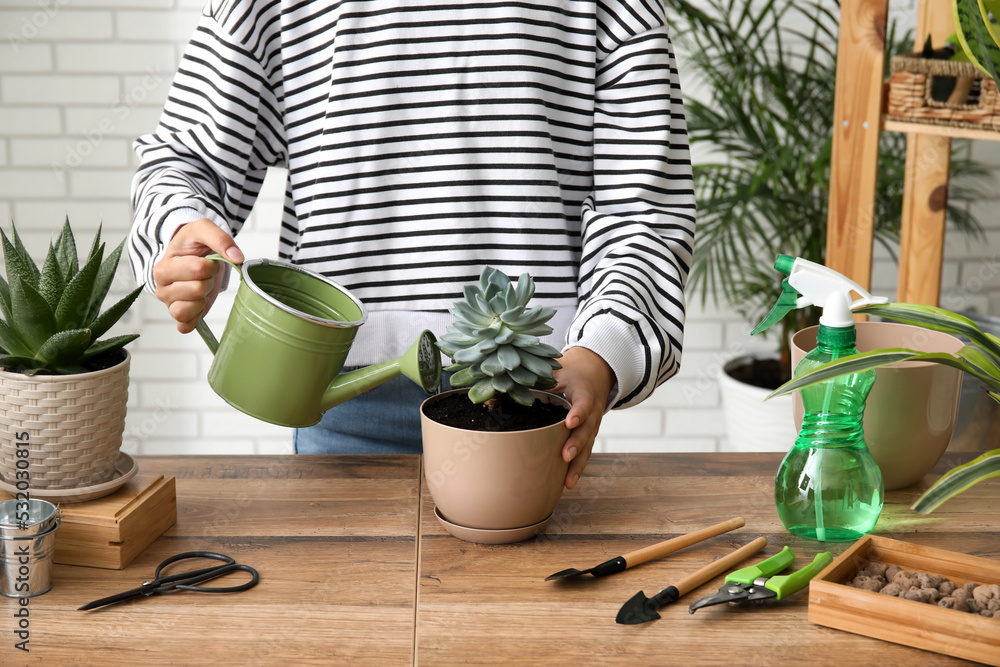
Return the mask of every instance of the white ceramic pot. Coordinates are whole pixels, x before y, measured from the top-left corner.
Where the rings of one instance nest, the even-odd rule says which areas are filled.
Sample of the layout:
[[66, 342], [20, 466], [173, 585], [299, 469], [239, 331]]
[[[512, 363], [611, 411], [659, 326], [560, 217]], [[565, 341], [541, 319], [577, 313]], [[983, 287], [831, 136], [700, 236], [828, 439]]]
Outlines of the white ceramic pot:
[[[876, 370], [876, 381], [866, 401], [863, 423], [865, 441], [882, 472], [885, 490], [900, 489], [917, 483], [931, 470], [948, 447], [956, 426], [963, 373], [958, 369], [930, 362], [905, 362]], [[857, 322], [857, 348], [861, 352], [886, 348], [905, 348], [926, 352], [957, 352], [964, 344], [952, 335], [903, 324], [884, 322]], [[791, 339], [793, 365], [815, 347], [818, 327], [810, 327], [797, 332]], [[802, 420], [801, 400], [796, 392], [795, 414], [797, 422]]]
[[[424, 475], [437, 509], [448, 522], [473, 529], [499, 531], [518, 529], [544, 521], [551, 515], [561, 496], [569, 464], [562, 459], [561, 450], [570, 433], [563, 421], [538, 429], [509, 432], [489, 432], [460, 429], [438, 423], [426, 416], [425, 407], [448, 396], [469, 391], [462, 389], [442, 393], [427, 399], [421, 407]], [[537, 400], [570, 406], [566, 400], [554, 394], [533, 390]]]
[[783, 396], [764, 402], [765, 397], [772, 391], [741, 382], [729, 375], [728, 371], [761, 358], [775, 358], [775, 354], [760, 353], [739, 356], [725, 364], [719, 379], [721, 398], [728, 434], [727, 451], [742, 452], [787, 452], [792, 446], [798, 433], [793, 414], [793, 397]]

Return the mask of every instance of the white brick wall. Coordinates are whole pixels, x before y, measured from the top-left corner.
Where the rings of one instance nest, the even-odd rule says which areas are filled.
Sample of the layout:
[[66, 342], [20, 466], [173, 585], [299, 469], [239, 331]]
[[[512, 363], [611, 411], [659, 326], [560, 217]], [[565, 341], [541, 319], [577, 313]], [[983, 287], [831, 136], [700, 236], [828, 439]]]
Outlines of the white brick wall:
[[[68, 213], [81, 235], [89, 236], [101, 222], [107, 235], [123, 236], [130, 224], [129, 183], [135, 164], [130, 142], [155, 125], [180, 53], [198, 18], [204, 0], [4, 0], [0, 9], [0, 221], [14, 219], [32, 251], [40, 255]], [[126, 450], [141, 453], [290, 453], [290, 430], [260, 423], [228, 407], [209, 388], [205, 379], [211, 358], [198, 337], [178, 335], [163, 305], [145, 293], [118, 330], [141, 332], [141, 338], [131, 346], [133, 366]], [[639, 407], [607, 415], [598, 444], [599, 451], [715, 451], [726, 445], [717, 378], [724, 362], [743, 352], [771, 348], [772, 342], [748, 337], [748, 325], [726, 308], [702, 307], [696, 294], [690, 300], [683, 371]], [[987, 201], [976, 207], [989, 229], [985, 246], [951, 234], [946, 247], [943, 306], [1000, 314], [1000, 262], [995, 253], [1000, 241], [1000, 222], [994, 222], [997, 201]], [[268, 184], [239, 241], [248, 257], [274, 256], [283, 184], [278, 173]], [[895, 290], [895, 268], [887, 253], [880, 251], [875, 262], [874, 286], [890, 296]], [[975, 156], [1000, 167], [1000, 144], [977, 142], [970, 147]], [[209, 323], [220, 328], [233, 298], [231, 294], [221, 297]], [[124, 269], [115, 290], [123, 293], [132, 282]], [[698, 90], [698, 81], [684, 80], [688, 94]]]

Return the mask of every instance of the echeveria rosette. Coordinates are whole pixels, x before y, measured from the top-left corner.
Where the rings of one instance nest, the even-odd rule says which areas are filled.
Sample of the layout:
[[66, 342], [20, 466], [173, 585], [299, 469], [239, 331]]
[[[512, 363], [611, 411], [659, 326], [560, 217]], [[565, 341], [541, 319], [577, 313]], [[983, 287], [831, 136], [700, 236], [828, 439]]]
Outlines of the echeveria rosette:
[[480, 277], [479, 285], [469, 285], [464, 288], [464, 300], [456, 302], [450, 312], [456, 318], [438, 342], [438, 347], [454, 361], [445, 370], [454, 372], [450, 380], [451, 387], [470, 387], [469, 398], [473, 403], [483, 403], [505, 393], [518, 403], [527, 406], [533, 405], [534, 397], [530, 389], [546, 390], [556, 386], [552, 371], [562, 367], [556, 359], [562, 355], [557, 349], [541, 341], [541, 337], [554, 331], [546, 323], [555, 313], [554, 309], [541, 307], [527, 308], [535, 290], [534, 280], [526, 273], [522, 274], [515, 284], [501, 271], [486, 266]]
[[88, 254], [81, 263], [68, 218], [59, 236], [49, 247], [41, 269], [34, 263], [14, 227], [11, 239], [0, 229], [7, 279], [0, 278], [0, 366], [30, 376], [38, 373], [71, 374], [87, 371], [86, 362], [120, 348], [137, 338], [137, 333], [98, 340], [122, 317], [138, 296], [142, 288], [137, 288], [102, 313], [101, 306], [111, 287], [124, 245], [124, 240], [105, 259], [100, 229], [96, 234]]

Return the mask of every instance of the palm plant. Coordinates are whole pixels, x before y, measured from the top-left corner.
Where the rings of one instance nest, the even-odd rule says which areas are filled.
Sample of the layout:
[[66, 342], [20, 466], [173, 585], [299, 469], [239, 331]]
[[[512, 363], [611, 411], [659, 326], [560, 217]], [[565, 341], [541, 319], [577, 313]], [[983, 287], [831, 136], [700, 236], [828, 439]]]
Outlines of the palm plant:
[[[699, 153], [694, 168], [699, 227], [690, 282], [706, 301], [729, 304], [749, 321], [758, 322], [773, 301], [777, 286], [769, 259], [783, 253], [823, 264], [825, 257], [839, 4], [777, 0], [751, 3], [735, 0], [683, 0], [665, 0], [686, 83], [695, 83], [685, 105], [691, 145]], [[891, 252], [899, 234], [905, 166], [905, 134], [882, 133], [875, 221], [876, 239]], [[981, 227], [963, 205], [982, 194], [974, 184], [988, 173], [982, 166], [962, 156], [957, 146], [951, 169], [948, 212], [953, 227], [963, 232], [981, 236]], [[814, 322], [819, 313], [800, 310], [789, 314], [782, 323], [781, 346], [786, 378], [790, 376], [789, 335]], [[887, 39], [889, 53], [912, 52], [912, 37], [890, 30]]]

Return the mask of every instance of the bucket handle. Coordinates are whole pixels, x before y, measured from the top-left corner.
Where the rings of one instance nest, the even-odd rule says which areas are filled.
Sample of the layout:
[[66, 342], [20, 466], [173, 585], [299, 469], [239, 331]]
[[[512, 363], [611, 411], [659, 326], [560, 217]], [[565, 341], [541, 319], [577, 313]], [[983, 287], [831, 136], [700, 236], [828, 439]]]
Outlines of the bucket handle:
[[[202, 317], [196, 325], [196, 330], [208, 347], [213, 355], [218, 351], [219, 343], [216, 337]], [[240, 271], [240, 266], [219, 254], [209, 254], [205, 259], [216, 261], [221, 261]]]

